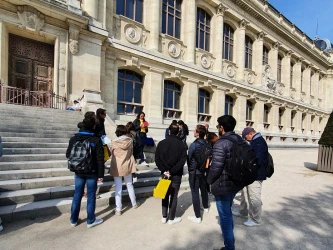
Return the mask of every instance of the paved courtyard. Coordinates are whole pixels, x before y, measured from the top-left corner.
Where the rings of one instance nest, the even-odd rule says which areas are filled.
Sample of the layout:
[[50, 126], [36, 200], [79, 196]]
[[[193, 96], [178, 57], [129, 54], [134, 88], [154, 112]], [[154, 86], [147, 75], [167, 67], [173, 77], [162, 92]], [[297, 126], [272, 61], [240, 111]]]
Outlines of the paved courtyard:
[[[22, 221], [4, 225], [5, 229], [0, 234], [0, 249], [8, 250], [13, 249], [113, 249], [125, 250], [130, 249], [161, 249], [165, 250], [196, 249], [220, 249], [223, 245], [220, 228], [218, 224], [216, 207], [212, 200], [209, 214], [204, 214], [202, 224], [195, 224], [187, 220], [187, 216], [193, 215], [189, 190], [185, 190], [180, 193], [177, 215], [184, 219], [181, 223], [171, 226], [161, 224], [161, 201], [153, 197], [141, 201], [142, 205], [138, 210], [128, 208], [121, 217], [113, 214], [114, 207], [98, 208], [98, 216], [105, 220], [104, 224], [88, 230], [85, 222], [86, 214], [81, 212], [81, 222], [76, 228], [72, 228], [69, 223], [69, 214], [30, 221]], [[255, 228], [248, 228], [242, 225], [243, 219], [234, 218], [235, 227], [236, 249], [246, 250], [285, 249], [314, 249], [318, 250], [333, 249], [333, 174], [316, 172], [317, 150], [313, 149], [281, 150], [270, 150], [275, 160], [275, 175], [263, 184], [263, 226]], [[239, 194], [234, 202], [236, 207], [238, 204]]]

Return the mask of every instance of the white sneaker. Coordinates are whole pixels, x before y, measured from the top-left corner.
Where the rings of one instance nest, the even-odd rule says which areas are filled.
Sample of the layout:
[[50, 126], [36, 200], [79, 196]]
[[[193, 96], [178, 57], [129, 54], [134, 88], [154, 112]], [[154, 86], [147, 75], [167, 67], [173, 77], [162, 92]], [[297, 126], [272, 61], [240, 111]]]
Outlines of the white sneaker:
[[136, 183], [137, 181], [137, 177], [133, 177], [133, 183]]
[[188, 216], [188, 220], [189, 220], [195, 223], [201, 223], [201, 218], [202, 217], [198, 218], [195, 216]]
[[181, 222], [182, 218], [181, 220], [181, 217], [175, 217], [174, 220], [168, 220], [168, 224], [171, 225]]
[[3, 227], [4, 226], [0, 225], [0, 232], [3, 231]]
[[167, 218], [162, 217], [162, 220], [161, 220], [163, 224], [166, 224], [167, 220]]
[[251, 219], [248, 219], [247, 221], [243, 223], [244, 225], [249, 227], [260, 226], [261, 224], [256, 222]]
[[146, 161], [144, 161], [140, 164], [142, 165], [149, 166], [148, 162], [147, 164]]
[[243, 218], [248, 218], [248, 216], [245, 216], [239, 213], [241, 212], [237, 211], [232, 211], [232, 214], [235, 216]]
[[91, 224], [87, 224], [87, 228], [91, 228], [100, 224], [103, 223], [103, 219], [96, 218], [94, 222]]
[[209, 208], [204, 208], [204, 212], [207, 213], [209, 213]]
[[[72, 228], [73, 227], [76, 227], [78, 223], [78, 222], [74, 223], [71, 223]], [[0, 231], [1, 231], [1, 230], [0, 229]]]

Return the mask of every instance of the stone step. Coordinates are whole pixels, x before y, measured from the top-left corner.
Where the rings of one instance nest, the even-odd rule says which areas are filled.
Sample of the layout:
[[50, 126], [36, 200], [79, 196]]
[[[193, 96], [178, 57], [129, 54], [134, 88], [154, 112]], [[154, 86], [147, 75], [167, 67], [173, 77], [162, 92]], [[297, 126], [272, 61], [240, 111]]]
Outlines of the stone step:
[[40, 138], [68, 138], [68, 139], [76, 133], [74, 132], [69, 132], [63, 131], [65, 132], [59, 131], [53, 131], [55, 132], [50, 132], [46, 133], [42, 132], [36, 133], [30, 133], [12, 132], [0, 132], [0, 136], [3, 137], [21, 137]]
[[[1, 192], [0, 195], [0, 202], [1, 206], [30, 202], [37, 201], [59, 198], [71, 197], [74, 193], [74, 182], [73, 185], [65, 186], [60, 186], [40, 188], [13, 191]], [[133, 184], [135, 188], [143, 187], [148, 186], [156, 186], [158, 181], [160, 177], [160, 172], [157, 170], [149, 171], [137, 171], [137, 182]], [[112, 177], [106, 176], [100, 188], [99, 192], [104, 193], [114, 189], [114, 182]], [[123, 181], [123, 189], [126, 189], [125, 183]], [[73, 175], [71, 178], [74, 179]]]
[[[0, 207], [0, 216], [4, 222], [10, 222], [17, 221], [25, 219], [35, 219], [41, 217], [52, 215], [58, 215], [66, 213], [70, 213], [70, 209], [72, 201], [72, 198], [59, 198], [57, 199], [51, 199], [43, 201], [38, 201], [12, 205], [4, 206]], [[115, 204], [115, 191], [110, 191], [99, 195], [102, 197], [96, 200], [96, 207], [103, 207]], [[136, 198], [138, 199], [142, 198], [151, 197], [153, 193], [154, 186], [146, 186], [148, 187], [135, 188]], [[187, 180], [181, 183], [181, 189], [188, 189], [189, 187]], [[81, 210], [85, 210], [87, 201], [86, 199], [82, 199], [81, 206]], [[128, 193], [122, 192], [123, 200], [125, 202], [129, 200]]]
[[32, 161], [46, 161], [51, 160], [49, 161], [56, 160], [66, 160], [65, 154], [23, 154], [21, 155], [5, 155], [1, 157], [0, 158], [0, 162], [13, 162]]
[[[43, 112], [49, 113], [50, 112], [59, 113], [70, 112], [74, 112], [72, 111], [68, 111], [64, 109], [55, 109], [47, 108], [32, 106], [17, 105], [11, 104], [0, 103], [0, 110], [9, 110], [18, 112], [23, 110], [30, 111], [34, 111], [38, 113]], [[76, 111], [78, 112], [76, 113], [82, 113], [80, 112]]]
[[30, 161], [4, 162], [0, 162], [0, 171], [19, 170], [37, 169], [41, 169], [60, 168], [67, 168], [67, 160], [53, 160], [51, 161]]
[[3, 148], [6, 149], [17, 149], [30, 148], [28, 149], [37, 148], [41, 148], [45, 149], [50, 148], [63, 148], [67, 149], [68, 145], [68, 141], [67, 143], [41, 143], [17, 142], [4, 142], [3, 144]]
[[68, 148], [4, 148], [3, 151], [4, 155], [9, 155], [26, 154], [66, 154], [66, 149]]
[[34, 121], [23, 119], [16, 119], [18, 120], [5, 121], [7, 120], [1, 121], [2, 126], [3, 125], [8, 126], [20, 126], [23, 122], [24, 124], [24, 125], [35, 128], [41, 126], [45, 126], [46, 124], [50, 124], [50, 126], [57, 126], [55, 127], [66, 125], [64, 126], [75, 128], [73, 127], [77, 127], [77, 124], [82, 121], [82, 119], [78, 119], [73, 121], [61, 120], [52, 121], [50, 120], [32, 120]]
[[23, 129], [28, 129], [35, 130], [33, 129], [42, 130], [64, 130], [62, 131], [71, 130], [78, 130], [77, 125], [77, 123], [71, 123], [67, 124], [64, 122], [56, 124], [47, 124], [49, 123], [39, 124], [34, 123], [28, 124], [27, 123], [21, 124], [16, 124], [16, 125], [11, 122], [8, 122], [8, 124], [1, 122], [0, 127], [0, 129], [9, 127], [12, 129], [16, 129], [14, 130], [19, 131]]
[[78, 128], [75, 126], [70, 126], [66, 128], [52, 128], [54, 129], [46, 128], [42, 129], [38, 128], [16, 128], [8, 125], [6, 128], [1, 128], [0, 126], [0, 134], [2, 134], [4, 132], [13, 132], [18, 133], [16, 132], [23, 133], [52, 133], [50, 134], [57, 133], [65, 132], [68, 133], [76, 133], [78, 132]]
[[43, 137], [39, 138], [27, 137], [4, 137], [0, 135], [2, 138], [3, 143], [10, 142], [29, 143], [67, 143], [67, 145], [69, 141], [69, 137], [67, 138], [51, 138]]

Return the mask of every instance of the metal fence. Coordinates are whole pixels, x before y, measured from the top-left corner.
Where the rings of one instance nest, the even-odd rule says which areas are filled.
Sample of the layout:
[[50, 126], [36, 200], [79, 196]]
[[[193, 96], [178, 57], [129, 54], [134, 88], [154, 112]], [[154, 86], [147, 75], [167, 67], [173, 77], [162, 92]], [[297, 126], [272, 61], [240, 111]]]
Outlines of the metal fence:
[[12, 104], [19, 105], [30, 106], [34, 106], [46, 108], [61, 109], [66, 109], [66, 97], [59, 96], [51, 91], [31, 91], [27, 89], [23, 89], [9, 86], [0, 83], [0, 103]]
[[333, 146], [331, 146], [319, 145], [317, 170], [319, 171], [328, 172], [332, 172], [333, 174]]

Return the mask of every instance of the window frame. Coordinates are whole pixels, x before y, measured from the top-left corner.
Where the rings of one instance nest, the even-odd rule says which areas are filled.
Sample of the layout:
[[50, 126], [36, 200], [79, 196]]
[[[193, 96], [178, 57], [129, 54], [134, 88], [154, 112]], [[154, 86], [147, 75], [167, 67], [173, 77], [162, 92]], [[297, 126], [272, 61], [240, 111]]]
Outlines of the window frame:
[[[132, 7], [133, 9], [133, 18], [129, 16], [126, 14], [129, 3], [128, 2], [129, 0], [117, 0], [116, 3], [116, 14], [121, 15], [138, 22], [141, 23], [143, 23], [144, 13], [144, 0], [130, 0], [132, 1], [133, 1], [133, 8], [131, 5], [130, 8]], [[142, 2], [141, 7], [142, 5], [141, 14], [141, 20], [137, 20], [137, 15], [138, 17], [137, 10], [137, 3], [138, 1]], [[118, 8], [119, 3], [123, 3], [123, 13], [119, 13], [120, 11]]]
[[[234, 53], [233, 54], [234, 44], [234, 30], [229, 24], [225, 23], [224, 22], [223, 29], [223, 53], [222, 58], [232, 62]], [[227, 55], [226, 52], [226, 51], [228, 51]], [[228, 50], [225, 49], [228, 48]]]
[[[182, 5], [182, 0], [172, 0], [173, 2], [173, 6], [169, 4], [169, 0], [163, 0], [162, 3], [162, 33], [165, 34], [169, 35], [178, 39], [180, 39], [181, 35], [181, 29], [182, 11], [181, 12]], [[169, 33], [169, 21], [170, 15], [173, 19], [172, 24], [172, 34]], [[179, 25], [178, 29], [180, 34], [176, 34], [176, 30], [177, 24], [176, 23], [177, 18], [179, 21]], [[163, 22], [164, 16], [165, 14], [165, 23]], [[180, 9], [177, 9], [178, 4], [180, 7]], [[169, 12], [170, 9], [174, 10], [172, 11], [174, 12]], [[177, 13], [179, 13], [179, 16], [177, 16]]]
[[268, 105], [264, 104], [264, 112], [263, 123], [267, 123], [267, 124], [269, 123], [269, 119], [270, 107]]
[[277, 81], [281, 83], [282, 81], [282, 61], [283, 57], [279, 54], [278, 53], [277, 66]]
[[246, 121], [254, 121], [252, 120], [253, 116], [254, 105], [251, 101], [247, 100], [246, 105]]
[[[182, 111], [180, 110], [181, 92], [181, 85], [171, 80], [164, 80], [164, 88], [163, 97], [164, 95], [163, 104], [163, 118], [165, 119], [169, 119], [180, 118], [181, 116]], [[172, 91], [172, 107], [168, 107], [169, 99], [168, 92], [171, 91]], [[177, 106], [176, 99], [176, 93], [179, 93], [179, 100], [178, 107], [175, 106]], [[170, 84], [174, 85], [173, 86], [173, 88], [170, 88], [166, 87]], [[170, 116], [169, 117], [169, 112], [172, 115]]]
[[[207, 12], [203, 9], [198, 7], [197, 9], [196, 28], [196, 48], [202, 49], [209, 52], [210, 50], [210, 45], [211, 27], [211, 21], [212, 17], [210, 16], [208, 12]], [[203, 24], [200, 20], [200, 15], [201, 11], [204, 15], [204, 21]], [[203, 38], [203, 49], [200, 45]], [[203, 33], [203, 37], [201, 38], [201, 33], [200, 31], [204, 32]], [[203, 25], [204, 29], [201, 29], [200, 26]], [[209, 22], [209, 24], [206, 23]], [[207, 30], [208, 28], [208, 32]]]
[[263, 53], [262, 64], [264, 65], [268, 65], [269, 63], [269, 48], [268, 50], [267, 46], [263, 45]]
[[293, 81], [294, 69], [294, 65], [296, 65], [291, 62], [290, 65], [290, 88], [293, 88]]
[[[245, 68], [252, 70], [253, 53], [253, 41], [247, 34], [245, 37]], [[250, 45], [252, 46], [249, 46]]]
[[[233, 110], [235, 102], [233, 97], [229, 95], [225, 95], [225, 115], [233, 115]], [[226, 110], [226, 107], [228, 107], [228, 110]]]

